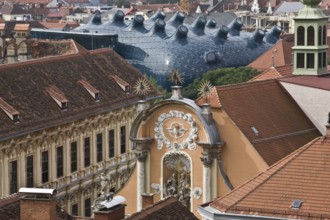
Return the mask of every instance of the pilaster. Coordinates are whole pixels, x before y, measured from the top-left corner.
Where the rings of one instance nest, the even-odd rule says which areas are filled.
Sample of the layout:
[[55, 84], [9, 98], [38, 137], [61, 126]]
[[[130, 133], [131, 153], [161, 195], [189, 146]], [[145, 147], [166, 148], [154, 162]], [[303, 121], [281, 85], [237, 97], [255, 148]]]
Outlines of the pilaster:
[[150, 146], [153, 140], [153, 138], [140, 138], [138, 139], [131, 139], [133, 143], [133, 150], [136, 156], [137, 160], [137, 211], [139, 211], [143, 208], [142, 199], [142, 194], [146, 193], [146, 179], [147, 175], [151, 175], [148, 173], [146, 173], [146, 160], [149, 154], [150, 150]]

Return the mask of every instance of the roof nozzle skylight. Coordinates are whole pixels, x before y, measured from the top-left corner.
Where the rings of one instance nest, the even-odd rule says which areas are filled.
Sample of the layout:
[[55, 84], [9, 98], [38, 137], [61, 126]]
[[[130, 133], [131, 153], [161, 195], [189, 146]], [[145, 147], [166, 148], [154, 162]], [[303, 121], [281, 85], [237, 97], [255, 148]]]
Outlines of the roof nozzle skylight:
[[258, 130], [253, 126], [250, 127], [252, 131], [255, 135], [256, 136], [258, 137], [260, 134]]
[[129, 85], [128, 83], [116, 75], [112, 76], [111, 76], [114, 81], [115, 79], [115, 81], [121, 88], [125, 93], [129, 93], [130, 92]]
[[294, 199], [296, 200], [293, 200], [291, 207], [293, 209], [299, 209], [301, 206], [303, 202], [303, 201], [299, 199]]
[[0, 100], [0, 107], [6, 114], [14, 123], [19, 123], [19, 112], [16, 110], [4, 100], [1, 97]]
[[62, 110], [67, 110], [68, 106], [68, 100], [65, 96], [63, 92], [61, 90], [54, 86], [52, 86], [48, 88], [47, 87], [46, 91]]
[[78, 83], [80, 83], [87, 91], [94, 99], [95, 101], [99, 101], [100, 100], [99, 95], [100, 92], [89, 83], [87, 81], [83, 80], [79, 80]]

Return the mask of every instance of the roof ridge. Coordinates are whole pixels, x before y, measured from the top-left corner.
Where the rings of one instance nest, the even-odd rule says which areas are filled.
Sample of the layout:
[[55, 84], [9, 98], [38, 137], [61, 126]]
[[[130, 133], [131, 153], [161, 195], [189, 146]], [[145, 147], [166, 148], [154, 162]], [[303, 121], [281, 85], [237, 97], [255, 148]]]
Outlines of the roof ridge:
[[17, 193], [10, 194], [4, 197], [0, 198], [0, 206], [2, 206], [12, 202], [14, 200], [20, 199], [19, 198], [20, 193], [17, 192]]
[[129, 218], [134, 217], [139, 217], [137, 216], [146, 212], [148, 212], [147, 215], [151, 214], [147, 211], [149, 211], [153, 209], [159, 205], [162, 204], [168, 204], [166, 205], [173, 203], [175, 203], [177, 201], [174, 196], [170, 196], [165, 198], [164, 198], [153, 204], [144, 208], [137, 212], [131, 215]]
[[17, 63], [4, 64], [0, 65], [0, 69], [3, 69], [14, 68], [28, 65], [35, 64], [50, 62], [57, 61], [70, 58], [75, 58], [81, 56], [82, 56], [82, 54], [78, 52], [75, 53], [67, 54], [55, 56], [49, 56], [36, 59], [33, 59]]
[[244, 87], [251, 86], [251, 84], [267, 84], [271, 82], [269, 81], [274, 81], [274, 82], [278, 80], [274, 79], [264, 79], [266, 80], [253, 81], [241, 82], [241, 83], [225, 85], [217, 86], [215, 86], [217, 90], [217, 94], [218, 93], [218, 89], [226, 88], [224, 89], [227, 90], [237, 89], [237, 87]]
[[[223, 207], [227, 210], [228, 210], [236, 204], [243, 200], [245, 198], [253, 192], [259, 187], [264, 184], [273, 176], [285, 167], [290, 163], [291, 163], [293, 159], [300, 155], [321, 138], [323, 138], [322, 136], [316, 138], [290, 154], [276, 163], [271, 166], [266, 170], [244, 183], [234, 190], [235, 191], [246, 188], [249, 183], [250, 183], [259, 178], [260, 178], [264, 177], [263, 181], [260, 182], [254, 185], [250, 190], [237, 200], [230, 205], [223, 205]], [[224, 198], [229, 195], [232, 191], [230, 192], [221, 198]], [[271, 171], [269, 170], [275, 170], [269, 175], [267, 174]]]

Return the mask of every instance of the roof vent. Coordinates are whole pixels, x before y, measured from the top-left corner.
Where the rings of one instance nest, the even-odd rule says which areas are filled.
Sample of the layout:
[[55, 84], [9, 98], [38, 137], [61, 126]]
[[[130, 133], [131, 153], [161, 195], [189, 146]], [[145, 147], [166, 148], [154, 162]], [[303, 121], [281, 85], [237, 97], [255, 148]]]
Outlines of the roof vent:
[[293, 201], [291, 207], [293, 209], [299, 209], [301, 206], [303, 202], [302, 200], [296, 199], [294, 200]]
[[19, 112], [16, 110], [14, 108], [1, 98], [0, 99], [0, 107], [10, 118], [14, 123], [18, 123], [19, 121]]
[[58, 105], [62, 110], [66, 110], [68, 106], [68, 100], [65, 96], [63, 92], [55, 86], [52, 86], [46, 89], [47, 92], [51, 97]]
[[255, 135], [256, 136], [258, 137], [260, 135], [259, 131], [254, 127], [252, 126], [250, 127], [252, 131]]
[[95, 101], [99, 101], [100, 100], [99, 97], [99, 92], [100, 94], [99, 90], [98, 90], [91, 85], [91, 84], [84, 80], [79, 80], [78, 83], [80, 83], [88, 92], [94, 99]]
[[125, 93], [129, 93], [129, 84], [125, 81], [116, 75], [112, 76], [111, 76], [122, 89]]

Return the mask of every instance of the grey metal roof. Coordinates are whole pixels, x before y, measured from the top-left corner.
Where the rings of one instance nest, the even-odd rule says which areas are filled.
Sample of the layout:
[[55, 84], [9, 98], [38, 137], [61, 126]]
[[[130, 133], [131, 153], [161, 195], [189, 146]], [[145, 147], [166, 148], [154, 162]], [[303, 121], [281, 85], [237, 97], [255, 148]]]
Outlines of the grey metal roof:
[[286, 2], [284, 1], [274, 10], [273, 15], [281, 15], [293, 13], [298, 13], [304, 6], [304, 4], [303, 3], [299, 1], [300, 2]]

